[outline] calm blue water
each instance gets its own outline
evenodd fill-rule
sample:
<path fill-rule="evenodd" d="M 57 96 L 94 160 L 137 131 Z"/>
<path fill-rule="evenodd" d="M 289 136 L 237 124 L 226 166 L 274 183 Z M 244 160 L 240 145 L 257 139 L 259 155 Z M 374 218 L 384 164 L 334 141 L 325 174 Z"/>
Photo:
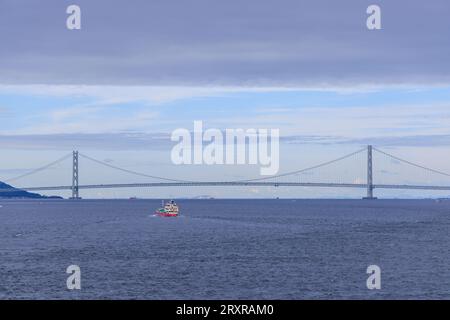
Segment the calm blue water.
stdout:
<path fill-rule="evenodd" d="M 64 299 L 253 299 L 420 298 L 450 298 L 450 201 L 437 202 L 430 200 L 384 200 L 372 201 L 350 200 L 193 200 L 179 201 L 184 216 L 176 218 L 153 217 L 152 212 L 161 203 L 151 200 L 92 201 L 0 201 L 0 298 Z M 366 267 L 371 264 L 380 265 L 382 272 L 382 290 L 370 292 L 366 287 Z M 82 288 L 79 292 L 66 290 L 66 267 L 76 263 L 81 268 Z"/>

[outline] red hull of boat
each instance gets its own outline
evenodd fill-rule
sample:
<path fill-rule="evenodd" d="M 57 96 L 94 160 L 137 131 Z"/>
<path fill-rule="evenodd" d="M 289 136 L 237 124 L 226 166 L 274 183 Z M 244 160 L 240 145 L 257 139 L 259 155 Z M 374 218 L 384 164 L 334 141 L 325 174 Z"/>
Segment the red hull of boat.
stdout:
<path fill-rule="evenodd" d="M 179 215 L 177 214 L 163 213 L 159 212 L 155 212 L 156 215 L 163 217 L 176 217 Z"/>

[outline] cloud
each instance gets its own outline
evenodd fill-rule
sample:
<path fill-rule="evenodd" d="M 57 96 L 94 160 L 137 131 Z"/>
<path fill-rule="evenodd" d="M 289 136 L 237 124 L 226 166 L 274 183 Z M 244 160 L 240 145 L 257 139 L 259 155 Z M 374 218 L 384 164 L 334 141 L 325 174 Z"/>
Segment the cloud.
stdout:
<path fill-rule="evenodd" d="M 138 132 L 141 130 L 147 129 L 152 122 L 157 119 L 158 113 L 153 111 L 144 111 L 131 112 L 126 115 L 110 115 L 106 112 L 96 112 L 97 108 L 72 108 L 61 112 L 57 110 L 50 113 L 51 121 L 31 125 L 22 129 L 14 130 L 15 132 L 19 131 L 22 135 L 41 134 L 67 134 L 74 133 L 93 134 L 102 133 L 133 132 Z"/>
<path fill-rule="evenodd" d="M 58 98 L 64 98 L 68 97 L 75 98 L 87 97 L 96 99 L 96 105 L 109 105 L 133 102 L 141 102 L 153 105 L 158 105 L 191 98 L 214 97 L 218 97 L 230 94 L 243 93 L 279 92 L 296 91 L 296 88 L 271 87 L 234 87 L 230 86 L 218 87 L 208 86 L 204 87 L 186 86 L 125 86 L 95 85 L 49 85 L 45 84 L 21 85 L 0 85 L 0 94 L 30 95 L 35 96 L 42 96 Z M 362 91 L 374 89 L 361 87 L 354 89 Z M 322 90 L 319 88 L 311 88 L 311 90 Z M 338 88 L 333 88 L 330 90 L 341 90 Z"/>
<path fill-rule="evenodd" d="M 51 134 L 7 135 L 0 135 L 0 148 L 5 149 L 56 150 L 70 150 L 74 149 L 87 150 L 119 151 L 128 150 L 162 150 L 166 151 L 173 147 L 174 143 L 170 139 L 170 134 L 164 133 L 151 133 L 136 132 L 132 133 L 95 133 Z M 371 144 L 380 147 L 450 147 L 450 135 L 413 135 L 382 137 L 368 137 L 361 139 L 355 139 L 347 137 L 329 136 L 308 136 L 285 136 L 280 138 L 281 144 L 300 145 L 366 145 Z"/>
<path fill-rule="evenodd" d="M 369 31 L 366 27 L 366 9 L 373 1 L 363 0 L 330 1 L 282 0 L 212 1 L 137 0 L 133 1 L 77 0 L 82 10 L 82 30 L 69 32 L 65 27 L 66 8 L 73 1 L 61 0 L 27 1 L 22 0 L 3 0 L 0 4 L 0 71 L 0 84 L 37 84 L 167 86 L 219 87 L 223 86 L 292 87 L 350 87 L 359 85 L 424 84 L 450 84 L 450 20 L 448 16 L 449 4 L 447 0 L 435 0 L 431 5 L 422 0 L 399 1 L 377 0 L 382 10 L 382 31 Z"/>
<path fill-rule="evenodd" d="M 157 133 L 153 134 L 137 133 L 117 133 L 115 134 L 48 134 L 10 135 L 0 135 L 0 147 L 4 149 L 35 149 L 40 150 L 44 149 L 65 150 L 79 149 L 110 150 L 145 150 L 166 149 L 170 142 L 170 135 Z"/>
<path fill-rule="evenodd" d="M 388 137 L 442 135 L 447 133 L 450 119 L 450 109 L 448 103 L 422 104 L 412 104 L 408 103 L 402 104 L 386 104 L 372 105 L 351 106 L 328 106 L 295 108 L 290 112 L 256 114 L 246 118 L 229 116 L 219 119 L 211 119 L 209 124 L 218 127 L 226 127 L 231 123 L 234 127 L 255 128 L 280 128 L 282 136 L 305 137 L 311 137 L 329 140 L 351 139 L 355 140 L 373 137 Z"/>
<path fill-rule="evenodd" d="M 0 117 L 5 118 L 10 116 L 11 114 L 11 110 L 9 108 L 0 106 Z"/>
<path fill-rule="evenodd" d="M 364 145 L 371 144 L 379 146 L 390 147 L 397 147 L 401 146 L 414 147 L 450 147 L 450 135 L 446 134 L 440 135 L 419 135 L 401 136 L 379 137 L 369 137 L 361 139 L 349 139 L 344 143 L 360 144 Z"/>

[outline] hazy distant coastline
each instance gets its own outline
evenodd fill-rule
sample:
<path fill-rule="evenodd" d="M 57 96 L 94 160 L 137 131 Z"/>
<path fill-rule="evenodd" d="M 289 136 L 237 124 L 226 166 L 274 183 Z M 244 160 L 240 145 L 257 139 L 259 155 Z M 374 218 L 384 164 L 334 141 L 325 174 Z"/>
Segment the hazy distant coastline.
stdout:
<path fill-rule="evenodd" d="M 61 197 L 57 196 L 44 196 L 36 193 L 32 193 L 22 190 L 15 188 L 14 187 L 3 182 L 0 182 L 0 199 L 62 199 Z"/>

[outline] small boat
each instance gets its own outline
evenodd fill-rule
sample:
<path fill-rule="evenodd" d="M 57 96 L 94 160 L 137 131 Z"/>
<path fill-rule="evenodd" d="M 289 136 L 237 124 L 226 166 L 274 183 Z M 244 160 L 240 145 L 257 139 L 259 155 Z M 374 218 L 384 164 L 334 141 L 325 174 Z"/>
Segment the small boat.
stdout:
<path fill-rule="evenodd" d="M 166 203 L 165 204 L 163 200 L 162 203 L 162 207 L 155 211 L 155 214 L 159 216 L 166 217 L 175 217 L 179 215 L 179 208 L 177 204 L 172 200 L 170 202 Z"/>

